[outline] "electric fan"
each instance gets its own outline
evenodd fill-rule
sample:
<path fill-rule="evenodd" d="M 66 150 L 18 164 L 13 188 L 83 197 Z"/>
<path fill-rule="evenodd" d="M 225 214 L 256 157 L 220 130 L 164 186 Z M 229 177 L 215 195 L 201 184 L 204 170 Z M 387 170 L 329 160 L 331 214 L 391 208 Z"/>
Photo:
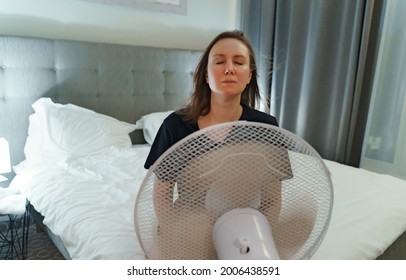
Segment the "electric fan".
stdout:
<path fill-rule="evenodd" d="M 198 131 L 181 140 L 165 152 L 149 169 L 142 183 L 135 203 L 134 222 L 138 240 L 148 259 L 309 259 L 317 249 L 326 232 L 331 215 L 333 200 L 333 192 L 330 174 L 321 157 L 308 143 L 294 134 L 281 128 L 261 123 L 242 121 L 236 121 L 212 126 Z"/>

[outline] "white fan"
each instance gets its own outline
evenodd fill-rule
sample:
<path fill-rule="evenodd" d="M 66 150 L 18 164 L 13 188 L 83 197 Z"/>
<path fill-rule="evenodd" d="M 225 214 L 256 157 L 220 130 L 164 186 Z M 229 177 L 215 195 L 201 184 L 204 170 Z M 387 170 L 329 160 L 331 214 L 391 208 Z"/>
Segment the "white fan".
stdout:
<path fill-rule="evenodd" d="M 150 168 L 140 188 L 135 205 L 135 226 L 138 240 L 148 259 L 309 259 L 317 249 L 326 232 L 331 215 L 333 200 L 333 192 L 330 174 L 321 157 L 309 144 L 299 137 L 282 128 L 255 122 L 238 121 L 216 125 L 195 132 L 172 146 Z"/>

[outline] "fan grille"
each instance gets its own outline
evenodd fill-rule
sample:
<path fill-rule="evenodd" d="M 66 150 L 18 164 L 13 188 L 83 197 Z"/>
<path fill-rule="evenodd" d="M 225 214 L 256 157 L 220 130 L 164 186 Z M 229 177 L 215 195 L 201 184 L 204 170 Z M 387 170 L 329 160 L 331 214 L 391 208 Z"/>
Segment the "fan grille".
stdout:
<path fill-rule="evenodd" d="M 306 259 L 311 257 L 324 236 L 331 214 L 333 195 L 332 185 L 329 173 L 323 161 L 316 151 L 301 138 L 283 129 L 260 123 L 240 121 L 212 126 L 190 135 L 173 146 L 163 154 L 149 170 L 140 188 L 135 207 L 135 225 L 139 241 L 147 257 L 151 259 L 217 259 L 212 239 L 212 229 L 215 222 L 221 215 L 235 208 L 250 208 L 257 209 L 266 216 L 270 224 L 275 243 L 281 259 Z"/>

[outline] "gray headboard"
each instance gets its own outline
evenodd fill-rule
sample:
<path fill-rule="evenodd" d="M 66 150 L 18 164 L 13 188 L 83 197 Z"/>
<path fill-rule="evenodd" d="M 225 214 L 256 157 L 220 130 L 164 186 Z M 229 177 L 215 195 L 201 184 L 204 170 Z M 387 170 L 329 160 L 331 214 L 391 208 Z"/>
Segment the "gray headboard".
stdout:
<path fill-rule="evenodd" d="M 174 109 L 182 105 L 189 95 L 192 89 L 192 77 L 196 64 L 202 53 L 201 51 L 166 49 L 160 48 L 60 40 L 5 36 L 0 36 L 0 137 L 4 137 L 9 141 L 12 164 L 15 165 L 24 159 L 23 149 L 27 135 L 28 127 L 28 116 L 34 112 L 30 105 L 40 97 L 49 97 L 55 102 L 66 104 L 71 103 L 132 123 L 145 114 L 156 111 Z M 138 143 L 144 141 L 141 132 L 136 132 L 132 137 L 133 141 Z M 15 175 L 10 174 L 9 179 Z"/>

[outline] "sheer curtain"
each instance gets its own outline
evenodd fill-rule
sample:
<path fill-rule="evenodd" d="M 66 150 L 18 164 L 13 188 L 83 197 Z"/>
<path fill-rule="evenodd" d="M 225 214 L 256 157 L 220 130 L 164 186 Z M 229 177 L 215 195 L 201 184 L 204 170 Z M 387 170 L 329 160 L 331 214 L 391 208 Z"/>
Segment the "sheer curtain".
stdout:
<path fill-rule="evenodd" d="M 369 169 L 378 172 L 391 174 L 406 179 L 406 148 L 403 147 L 406 142 L 406 57 L 406 1 L 400 0 L 387 1 L 387 5 L 382 38 L 380 46 L 377 69 L 374 81 L 373 93 L 370 112 L 368 120 L 367 131 L 364 142 L 364 150 L 361 163 L 361 167 Z"/>
<path fill-rule="evenodd" d="M 258 60 L 266 60 L 259 65 L 268 68 L 260 73 L 263 88 L 267 89 L 266 95 L 270 100 L 270 113 L 277 117 L 280 126 L 301 136 L 307 141 L 325 158 L 357 166 L 359 163 L 370 94 L 369 88 L 375 65 L 375 47 L 379 33 L 370 31 L 375 29 L 379 31 L 380 17 L 382 10 L 382 1 L 354 0 L 250 0 L 242 2 L 242 29 L 256 46 Z"/>

